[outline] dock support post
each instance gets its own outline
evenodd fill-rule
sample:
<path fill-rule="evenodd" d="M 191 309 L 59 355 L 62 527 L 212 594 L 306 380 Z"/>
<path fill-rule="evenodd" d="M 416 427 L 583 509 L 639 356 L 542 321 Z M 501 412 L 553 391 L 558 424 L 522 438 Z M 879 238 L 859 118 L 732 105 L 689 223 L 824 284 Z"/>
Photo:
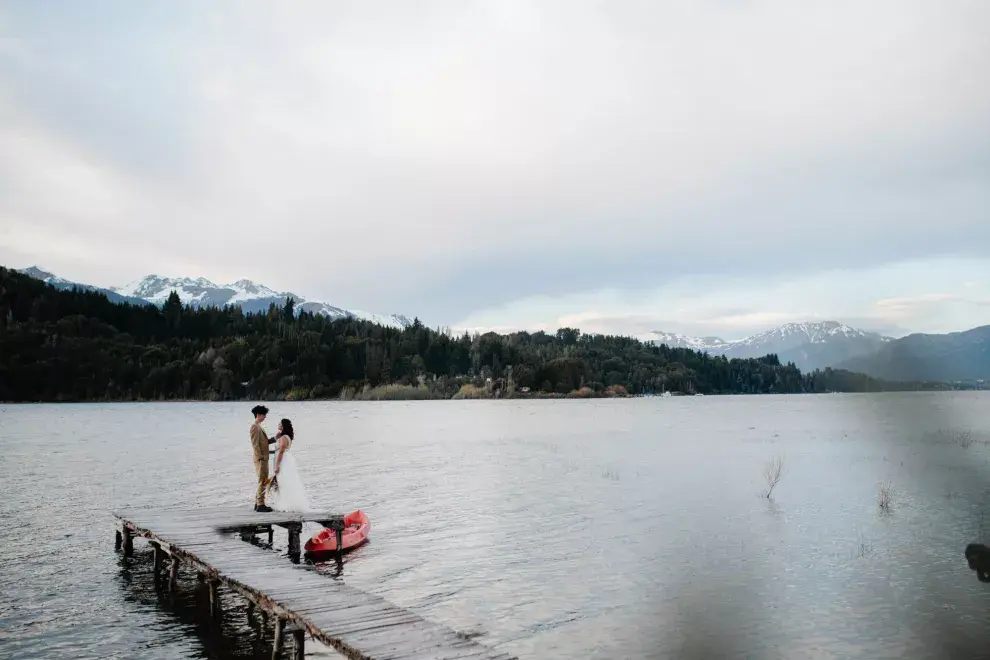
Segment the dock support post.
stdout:
<path fill-rule="evenodd" d="M 168 586 L 170 591 L 175 591 L 177 586 L 177 577 L 179 562 L 178 557 L 172 553 L 171 558 L 169 574 L 169 582 Z"/>
<path fill-rule="evenodd" d="M 133 539 L 130 531 L 126 526 L 122 526 L 121 532 L 123 553 L 125 557 L 130 557 L 133 553 Z"/>
<path fill-rule="evenodd" d="M 288 552 L 290 556 L 297 557 L 300 555 L 300 543 L 301 525 L 293 525 L 288 528 Z"/>
<path fill-rule="evenodd" d="M 286 627 L 286 631 L 292 635 L 294 643 L 292 657 L 293 660 L 305 660 L 305 630 L 300 626 L 293 622 Z"/>
<path fill-rule="evenodd" d="M 215 618 L 219 615 L 220 607 L 219 595 L 218 592 L 219 580 L 210 579 L 209 584 L 210 612 L 211 617 Z"/>
<path fill-rule="evenodd" d="M 272 525 L 268 525 L 268 543 L 270 546 L 273 545 L 273 538 L 274 540 L 273 534 L 274 534 Z"/>
<path fill-rule="evenodd" d="M 158 543 L 152 543 L 153 551 L 153 578 L 157 584 L 159 578 L 163 562 L 163 558 L 164 552 Z"/>
<path fill-rule="evenodd" d="M 283 641 L 285 620 L 279 617 L 276 617 L 275 624 L 275 632 L 273 646 L 272 660 L 278 660 L 278 658 Z"/>
<path fill-rule="evenodd" d="M 335 542 L 335 558 L 339 563 L 342 559 L 343 551 L 343 541 L 342 539 L 344 527 L 344 522 L 343 518 L 335 518 L 331 520 L 320 523 L 334 532 Z"/>

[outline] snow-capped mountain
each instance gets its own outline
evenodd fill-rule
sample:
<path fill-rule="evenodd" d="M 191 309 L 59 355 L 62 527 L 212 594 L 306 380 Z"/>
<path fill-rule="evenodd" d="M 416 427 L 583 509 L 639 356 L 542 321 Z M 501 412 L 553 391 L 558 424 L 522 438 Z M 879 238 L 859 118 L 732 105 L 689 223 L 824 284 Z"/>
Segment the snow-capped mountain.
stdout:
<path fill-rule="evenodd" d="M 36 266 L 32 266 L 22 270 L 18 271 L 33 278 L 41 280 L 58 288 L 66 286 L 72 287 L 75 283 L 69 281 L 62 278 L 58 277 L 51 273 L 43 270 Z"/>
<path fill-rule="evenodd" d="M 386 315 L 340 308 L 320 301 L 310 300 L 292 292 L 278 292 L 266 286 L 244 279 L 228 284 L 217 284 L 205 278 L 176 278 L 157 275 L 150 275 L 121 287 L 106 289 L 68 281 L 35 267 L 20 271 L 61 288 L 79 287 L 104 293 L 113 301 L 160 305 L 164 304 L 173 290 L 185 304 L 200 307 L 234 305 L 238 306 L 247 313 L 267 310 L 272 303 L 282 307 L 290 296 L 295 300 L 296 309 L 322 315 L 334 320 L 342 318 L 353 318 L 391 327 L 403 328 L 412 324 L 411 320 L 401 315 Z"/>
<path fill-rule="evenodd" d="M 830 342 L 871 338 L 879 342 L 890 341 L 891 338 L 856 328 L 834 321 L 825 322 L 791 323 L 739 340 L 726 352 L 731 353 L 741 353 L 755 350 L 766 354 L 765 349 L 769 347 L 775 349 L 769 352 L 778 352 L 795 348 L 808 344 L 825 344 Z"/>
<path fill-rule="evenodd" d="M 401 315 L 385 315 L 341 308 L 321 301 L 311 300 L 292 292 L 278 292 L 266 286 L 247 279 L 241 279 L 229 284 L 217 284 L 205 278 L 174 278 L 157 275 L 149 275 L 141 279 L 113 290 L 122 295 L 139 297 L 159 305 L 164 304 L 173 289 L 183 302 L 195 306 L 216 306 L 235 305 L 240 307 L 246 312 L 266 311 L 272 303 L 282 306 L 291 295 L 296 304 L 296 309 L 322 315 L 334 320 L 342 318 L 353 318 L 402 329 L 412 324 L 411 320 Z"/>
<path fill-rule="evenodd" d="M 173 278 L 156 275 L 150 275 L 121 287 L 110 287 L 113 291 L 121 295 L 141 298 L 158 305 L 164 304 L 168 298 L 172 290 L 176 291 L 183 302 L 188 304 L 206 306 L 214 305 L 221 306 L 233 295 L 233 291 L 219 286 L 204 278 Z M 224 292 L 217 296 L 220 291 Z"/>
<path fill-rule="evenodd" d="M 859 329 L 834 321 L 818 322 L 791 323 L 737 340 L 726 340 L 716 337 L 693 337 L 657 331 L 653 332 L 650 340 L 658 344 L 691 349 L 718 355 L 743 358 L 759 357 L 772 353 L 777 354 L 782 363 L 793 362 L 804 371 L 834 365 L 849 359 L 873 353 L 893 338 Z"/>
<path fill-rule="evenodd" d="M 702 337 L 696 337 L 659 331 L 653 331 L 646 340 L 676 348 L 688 348 L 702 352 L 706 351 L 713 354 L 720 354 L 732 346 L 734 342 L 712 336 Z"/>
<path fill-rule="evenodd" d="M 142 299 L 121 294 L 111 290 L 90 285 L 75 282 L 59 277 L 36 266 L 32 266 L 18 271 L 24 274 L 47 283 L 57 288 L 69 290 L 76 289 L 99 292 L 107 296 L 110 301 L 117 303 L 127 303 L 141 305 L 145 305 L 149 302 Z"/>

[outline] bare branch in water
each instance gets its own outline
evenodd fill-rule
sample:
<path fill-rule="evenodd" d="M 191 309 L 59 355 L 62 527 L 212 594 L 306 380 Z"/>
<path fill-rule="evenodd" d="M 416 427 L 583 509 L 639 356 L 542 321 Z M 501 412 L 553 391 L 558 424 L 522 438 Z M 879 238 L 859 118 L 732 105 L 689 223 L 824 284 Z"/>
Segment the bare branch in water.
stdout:
<path fill-rule="evenodd" d="M 766 464 L 764 472 L 764 476 L 768 485 L 768 490 L 766 496 L 770 500 L 774 488 L 781 479 L 783 467 L 783 457 L 773 457 Z"/>
<path fill-rule="evenodd" d="M 884 481 L 879 485 L 878 501 L 879 507 L 884 513 L 889 512 L 893 501 L 893 490 L 889 481 Z"/>

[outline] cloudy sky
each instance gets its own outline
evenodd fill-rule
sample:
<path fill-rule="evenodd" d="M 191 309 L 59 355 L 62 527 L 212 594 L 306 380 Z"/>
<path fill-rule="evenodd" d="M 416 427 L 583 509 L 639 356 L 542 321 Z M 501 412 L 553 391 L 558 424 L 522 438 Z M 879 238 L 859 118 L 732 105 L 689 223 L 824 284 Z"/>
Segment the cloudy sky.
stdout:
<path fill-rule="evenodd" d="M 643 335 L 653 329 L 734 337 L 796 319 L 836 319 L 888 332 L 957 330 L 990 322 L 990 5 L 984 0 L 894 0 L 807 2 L 768 0 L 489 2 L 96 2 L 59 4 L 14 0 L 0 4 L 0 264 L 16 267 L 38 264 L 66 278 L 103 286 L 124 284 L 150 272 L 230 281 L 243 277 L 343 306 L 420 316 L 427 324 L 496 329 L 576 326 L 586 330 Z"/>

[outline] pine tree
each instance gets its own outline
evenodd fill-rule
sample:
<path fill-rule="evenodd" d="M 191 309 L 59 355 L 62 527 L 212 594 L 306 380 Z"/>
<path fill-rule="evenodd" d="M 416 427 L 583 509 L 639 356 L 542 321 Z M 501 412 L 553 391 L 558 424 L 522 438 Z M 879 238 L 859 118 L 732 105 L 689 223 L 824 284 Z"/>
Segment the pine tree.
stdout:
<path fill-rule="evenodd" d="M 168 327 L 173 330 L 178 330 L 181 324 L 182 316 L 182 303 L 176 291 L 172 290 L 162 309 L 162 312 L 168 324 Z"/>

